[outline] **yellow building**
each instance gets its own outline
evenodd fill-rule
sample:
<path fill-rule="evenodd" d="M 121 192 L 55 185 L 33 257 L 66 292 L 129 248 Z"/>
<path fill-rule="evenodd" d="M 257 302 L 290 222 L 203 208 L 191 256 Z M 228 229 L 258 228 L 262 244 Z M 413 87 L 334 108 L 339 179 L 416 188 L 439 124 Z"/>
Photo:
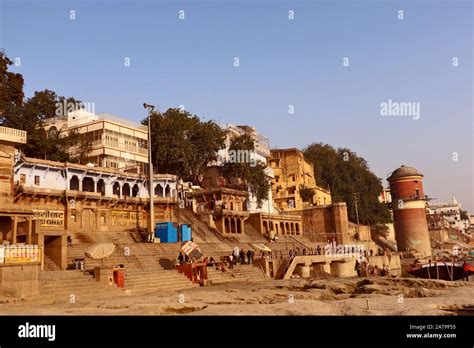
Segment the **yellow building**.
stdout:
<path fill-rule="evenodd" d="M 275 149 L 271 150 L 270 166 L 274 172 L 274 178 L 272 181 L 272 190 L 273 198 L 276 208 L 281 211 L 285 211 L 300 210 L 305 207 L 316 205 L 332 205 L 331 192 L 316 185 L 313 165 L 304 160 L 304 156 L 302 151 L 296 148 L 290 148 L 288 149 Z M 303 201 L 300 192 L 303 187 L 314 190 L 314 195 L 307 201 Z"/>
<path fill-rule="evenodd" d="M 148 137 L 148 132 L 145 126 L 107 114 L 97 114 L 90 113 L 84 110 L 78 110 L 68 114 L 67 116 L 46 120 L 45 125 L 45 129 L 48 133 L 53 132 L 66 132 L 75 131 L 79 133 L 83 139 L 92 143 L 92 150 L 87 157 L 88 162 L 100 167 L 110 168 L 130 172 L 139 173 L 143 172 L 143 165 L 148 163 L 147 141 Z M 69 151 L 72 155 L 78 152 L 77 146 L 72 146 Z"/>

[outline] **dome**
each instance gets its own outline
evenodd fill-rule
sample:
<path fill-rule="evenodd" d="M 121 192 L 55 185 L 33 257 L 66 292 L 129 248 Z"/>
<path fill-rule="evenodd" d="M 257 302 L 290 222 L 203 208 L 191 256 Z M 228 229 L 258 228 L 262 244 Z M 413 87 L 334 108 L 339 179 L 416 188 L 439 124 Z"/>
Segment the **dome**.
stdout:
<path fill-rule="evenodd" d="M 421 173 L 416 169 L 415 168 L 404 165 L 401 166 L 401 167 L 393 171 L 387 180 L 391 181 L 390 180 L 403 177 L 412 176 L 419 176 L 423 177 L 423 174 Z"/>

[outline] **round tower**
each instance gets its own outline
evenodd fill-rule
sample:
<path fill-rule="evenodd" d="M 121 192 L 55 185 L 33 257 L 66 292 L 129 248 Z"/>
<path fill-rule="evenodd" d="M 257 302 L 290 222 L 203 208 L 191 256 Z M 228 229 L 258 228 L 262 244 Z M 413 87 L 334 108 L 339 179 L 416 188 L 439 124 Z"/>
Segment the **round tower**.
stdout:
<path fill-rule="evenodd" d="M 424 257 L 431 256 L 431 247 L 425 210 L 426 204 L 426 197 L 423 190 L 422 180 L 423 176 L 419 171 L 412 167 L 402 165 L 401 167 L 392 172 L 388 178 L 392 199 L 392 207 L 395 233 L 398 249 L 399 251 L 412 250 L 421 253 Z"/>

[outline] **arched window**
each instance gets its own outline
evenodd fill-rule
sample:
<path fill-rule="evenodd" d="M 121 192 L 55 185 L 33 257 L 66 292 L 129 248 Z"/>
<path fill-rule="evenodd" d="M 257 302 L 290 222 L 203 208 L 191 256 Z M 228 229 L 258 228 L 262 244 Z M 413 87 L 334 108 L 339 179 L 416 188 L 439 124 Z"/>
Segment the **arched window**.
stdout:
<path fill-rule="evenodd" d="M 138 197 L 139 195 L 139 186 L 136 184 L 135 184 L 132 189 L 132 197 Z"/>
<path fill-rule="evenodd" d="M 70 180 L 70 190 L 79 190 L 79 180 L 77 176 L 75 174 Z"/>
<path fill-rule="evenodd" d="M 165 197 L 170 197 L 171 193 L 171 190 L 169 185 L 167 185 L 165 189 Z"/>
<path fill-rule="evenodd" d="M 115 182 L 113 186 L 113 194 L 118 196 L 119 198 L 120 196 L 120 184 L 117 182 Z"/>
<path fill-rule="evenodd" d="M 90 177 L 84 177 L 82 181 L 82 191 L 85 192 L 95 192 L 95 185 L 94 180 Z"/>
<path fill-rule="evenodd" d="M 103 179 L 99 179 L 101 180 L 98 180 L 97 185 L 97 192 L 102 194 L 100 195 L 104 196 L 105 194 L 105 184 Z"/>
<path fill-rule="evenodd" d="M 162 197 L 163 197 L 163 188 L 161 184 L 157 184 L 155 187 L 154 191 L 155 195 L 155 196 Z"/>
<path fill-rule="evenodd" d="M 130 197 L 131 195 L 130 189 L 130 185 L 127 183 L 125 183 L 122 188 L 122 195 L 125 197 Z"/>

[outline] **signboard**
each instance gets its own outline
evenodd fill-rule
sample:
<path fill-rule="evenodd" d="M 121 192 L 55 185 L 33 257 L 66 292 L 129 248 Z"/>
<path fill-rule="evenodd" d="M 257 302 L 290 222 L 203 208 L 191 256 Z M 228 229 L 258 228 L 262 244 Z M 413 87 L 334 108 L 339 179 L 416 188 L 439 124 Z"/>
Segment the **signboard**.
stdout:
<path fill-rule="evenodd" d="M 39 220 L 42 227 L 60 227 L 64 226 L 64 211 L 46 210 L 33 210 L 34 214 L 34 219 Z"/>
<path fill-rule="evenodd" d="M 4 254 L 3 263 L 7 264 L 30 263 L 39 263 L 41 260 L 41 249 L 36 245 L 9 245 L 2 248 Z"/>
<path fill-rule="evenodd" d="M 143 218 L 143 213 L 131 212 L 116 211 L 112 211 L 111 213 L 112 219 L 112 225 L 115 226 L 134 226 L 139 225 Z"/>

